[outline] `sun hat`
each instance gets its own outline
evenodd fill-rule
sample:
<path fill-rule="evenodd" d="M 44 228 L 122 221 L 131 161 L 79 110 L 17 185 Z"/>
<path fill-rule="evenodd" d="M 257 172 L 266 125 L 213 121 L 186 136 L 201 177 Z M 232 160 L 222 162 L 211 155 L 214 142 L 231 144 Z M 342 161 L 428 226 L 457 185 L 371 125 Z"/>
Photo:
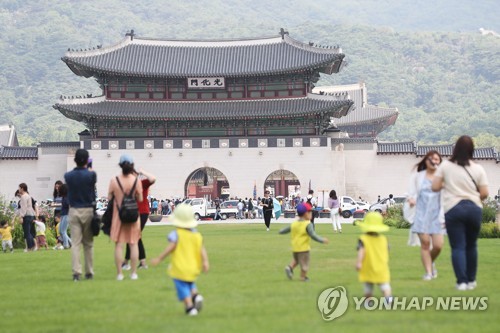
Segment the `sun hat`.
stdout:
<path fill-rule="evenodd" d="M 194 212 L 192 208 L 189 204 L 179 204 L 175 209 L 173 214 L 170 220 L 173 225 L 177 227 L 184 228 L 195 228 L 198 224 L 194 216 Z"/>
<path fill-rule="evenodd" d="M 302 203 L 297 206 L 297 213 L 300 217 L 301 216 L 308 212 L 312 211 L 312 208 L 310 204 L 306 203 Z"/>
<path fill-rule="evenodd" d="M 389 230 L 389 226 L 385 225 L 383 222 L 383 218 L 381 214 L 377 212 L 371 212 L 367 213 L 363 221 L 359 223 L 358 224 L 360 228 L 363 232 L 374 232 L 378 233 L 382 232 L 386 232 Z"/>
<path fill-rule="evenodd" d="M 134 164 L 134 161 L 132 156 L 128 154 L 122 154 L 120 158 L 119 165 L 126 163 L 130 164 Z"/>

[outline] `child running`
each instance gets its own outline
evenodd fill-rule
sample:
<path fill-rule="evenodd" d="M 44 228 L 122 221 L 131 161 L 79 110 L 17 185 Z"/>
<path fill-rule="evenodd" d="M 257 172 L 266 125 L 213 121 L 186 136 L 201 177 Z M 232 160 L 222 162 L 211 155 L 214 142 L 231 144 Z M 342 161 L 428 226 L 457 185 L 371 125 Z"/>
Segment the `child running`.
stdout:
<path fill-rule="evenodd" d="M 177 228 L 168 235 L 168 245 L 159 257 L 151 260 L 151 265 L 156 266 L 170 254 L 172 254 L 172 259 L 168 269 L 168 273 L 173 280 L 177 292 L 178 300 L 184 302 L 186 314 L 192 316 L 196 316 L 202 308 L 203 297 L 198 292 L 195 282 L 202 269 L 206 273 L 209 269 L 209 264 L 207 252 L 203 244 L 202 235 L 196 230 L 197 222 L 194 217 L 194 213 L 191 206 L 186 204 L 181 204 L 176 207 L 171 223 Z"/>
<path fill-rule="evenodd" d="M 300 219 L 278 232 L 281 234 L 291 233 L 291 239 L 293 259 L 289 265 L 285 267 L 285 273 L 289 279 L 293 279 L 293 270 L 299 263 L 301 268 L 301 281 L 308 281 L 307 273 L 309 268 L 310 256 L 310 251 L 311 247 L 310 242 L 311 238 L 318 242 L 325 244 L 328 244 L 329 240 L 324 237 L 320 237 L 315 233 L 313 225 L 310 221 L 312 217 L 312 206 L 307 203 L 302 203 L 297 206 L 297 212 Z"/>
<path fill-rule="evenodd" d="M 358 254 L 356 268 L 359 273 L 359 281 L 364 283 L 364 294 L 366 299 L 368 305 L 373 294 L 374 285 L 377 284 L 382 292 L 387 303 L 392 303 L 392 298 L 390 282 L 389 259 L 389 247 L 387 238 L 380 233 L 388 231 L 389 227 L 383 223 L 383 218 L 381 214 L 377 212 L 369 212 L 362 223 L 358 223 L 363 233 L 360 237 L 358 243 Z"/>
<path fill-rule="evenodd" d="M 49 247 L 47 244 L 45 232 L 46 230 L 45 221 L 46 221 L 44 216 L 40 216 L 39 220 L 35 220 L 33 221 L 35 225 L 36 233 L 36 241 L 37 247 L 38 249 L 44 247 L 47 251 Z"/>
<path fill-rule="evenodd" d="M 3 219 L 0 223 L 0 234 L 2 241 L 2 248 L 4 253 L 6 253 L 8 248 L 9 249 L 11 254 L 12 252 L 13 254 L 12 232 L 11 234 L 12 227 L 4 220 Z"/>

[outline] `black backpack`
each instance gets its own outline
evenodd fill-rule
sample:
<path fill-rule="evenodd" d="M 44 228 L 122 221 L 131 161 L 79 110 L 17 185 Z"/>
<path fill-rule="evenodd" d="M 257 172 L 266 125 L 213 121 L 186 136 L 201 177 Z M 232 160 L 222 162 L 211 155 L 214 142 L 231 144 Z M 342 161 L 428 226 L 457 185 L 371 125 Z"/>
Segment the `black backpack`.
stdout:
<path fill-rule="evenodd" d="M 124 192 L 123 188 L 117 176 L 116 178 L 117 182 L 124 196 L 121 204 L 118 208 L 119 212 L 119 216 L 122 223 L 126 224 L 138 222 L 139 214 L 137 201 L 135 197 L 135 190 L 137 182 L 137 176 L 132 188 L 128 194 Z"/>

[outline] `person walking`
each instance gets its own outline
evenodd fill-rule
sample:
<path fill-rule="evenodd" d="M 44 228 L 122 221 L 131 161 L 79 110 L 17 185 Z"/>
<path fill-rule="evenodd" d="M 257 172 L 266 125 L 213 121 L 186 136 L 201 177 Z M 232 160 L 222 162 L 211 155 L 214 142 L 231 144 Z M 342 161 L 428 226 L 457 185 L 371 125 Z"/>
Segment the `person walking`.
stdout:
<path fill-rule="evenodd" d="M 150 186 L 156 182 L 156 177 L 153 175 L 143 170 L 139 170 L 139 177 L 141 178 L 142 190 L 142 196 L 143 200 L 138 203 L 140 217 L 140 221 L 141 237 L 138 242 L 139 260 L 139 269 L 147 269 L 146 256 L 146 251 L 143 243 L 142 236 L 142 232 L 148 220 L 150 211 L 149 206 L 149 202 L 147 198 Z M 122 266 L 123 270 L 130 270 L 131 268 L 129 264 L 130 258 L 130 247 L 128 243 L 126 246 L 126 251 L 125 260 Z"/>
<path fill-rule="evenodd" d="M 244 204 L 240 198 L 239 201 L 237 205 L 238 215 L 237 214 L 237 219 L 243 219 L 243 214 Z"/>
<path fill-rule="evenodd" d="M 80 259 L 80 250 L 83 243 L 85 267 L 85 278 L 89 280 L 93 278 L 94 274 L 93 267 L 93 234 L 91 226 L 94 213 L 94 207 L 96 198 L 95 187 L 97 180 L 96 172 L 88 170 L 87 165 L 89 158 L 89 154 L 87 150 L 83 149 L 78 149 L 75 154 L 74 162 L 76 163 L 76 167 L 71 171 L 67 172 L 64 176 L 68 189 L 67 199 L 70 207 L 68 215 L 71 233 L 72 243 L 72 263 L 73 279 L 75 282 L 80 280 L 82 269 Z"/>
<path fill-rule="evenodd" d="M 60 188 L 63 183 L 61 180 L 57 180 L 54 185 L 53 196 L 53 201 L 51 207 L 54 207 L 54 217 L 57 216 L 61 216 L 62 202 L 62 197 L 60 192 Z"/>
<path fill-rule="evenodd" d="M 24 237 L 26 241 L 26 252 L 36 250 L 35 242 L 31 230 L 36 213 L 33 207 L 33 201 L 31 197 L 28 192 L 28 187 L 26 183 L 20 183 L 18 191 L 19 191 L 20 199 L 19 205 L 20 207 L 19 211 L 19 215 L 22 220 L 22 225 L 23 229 Z"/>
<path fill-rule="evenodd" d="M 68 218 L 69 210 L 69 205 L 67 195 L 68 189 L 66 184 L 61 184 L 59 188 L 59 193 L 61 197 L 61 205 L 60 218 L 59 231 L 63 241 L 63 248 L 66 249 L 70 248 L 71 240 L 67 232 L 69 224 L 69 216 Z"/>
<path fill-rule="evenodd" d="M 434 150 L 430 150 L 416 166 L 417 172 L 413 174 L 410 183 L 408 202 L 411 207 L 415 207 L 415 214 L 411 228 L 411 232 L 416 233 L 419 237 L 421 248 L 421 258 L 425 273 L 422 280 L 427 281 L 437 278 L 437 270 L 435 267 L 435 262 L 441 251 L 443 244 L 443 235 L 444 231 L 442 225 L 444 222 L 444 213 L 441 206 L 440 192 L 436 192 L 432 191 L 432 183 L 436 171 L 442 160 L 441 154 Z"/>
<path fill-rule="evenodd" d="M 273 215 L 274 205 L 273 200 L 270 196 L 270 192 L 269 190 L 265 190 L 264 195 L 264 199 L 263 197 L 261 203 L 263 207 L 264 221 L 268 232 L 270 229 L 270 225 L 271 219 Z"/>
<path fill-rule="evenodd" d="M 315 197 L 314 196 L 314 192 L 311 188 L 311 191 L 310 189 L 306 198 L 307 199 L 306 201 L 312 208 L 312 216 L 310 221 L 313 226 L 313 228 L 315 228 L 314 223 L 315 218 L 318 212 L 314 209 L 317 207 L 317 201 Z"/>
<path fill-rule="evenodd" d="M 342 229 L 339 216 L 340 214 L 339 209 L 340 207 L 337 195 L 335 190 L 331 190 L 329 194 L 328 206 L 330 209 L 330 216 L 332 221 L 333 229 L 336 234 L 337 231 L 342 234 Z"/>
<path fill-rule="evenodd" d="M 436 172 L 432 186 L 433 191 L 442 191 L 442 199 L 445 216 L 446 228 L 452 252 L 452 262 L 456 278 L 456 288 L 461 291 L 474 289 L 477 287 L 476 276 L 478 263 L 477 242 L 482 220 L 482 201 L 488 197 L 488 181 L 485 171 L 482 166 L 472 161 L 474 150 L 474 144 L 470 136 L 462 136 L 457 140 L 450 160 L 443 162 Z"/>
<path fill-rule="evenodd" d="M 223 219 L 221 215 L 221 210 L 220 201 L 218 200 L 216 200 L 215 205 L 215 213 L 214 220 L 221 220 Z"/>
<path fill-rule="evenodd" d="M 252 198 L 251 198 L 249 199 L 248 200 L 247 207 L 248 213 L 248 217 L 249 219 L 253 219 L 254 217 L 254 212 L 253 214 L 254 208 L 254 206 Z"/>
<path fill-rule="evenodd" d="M 130 277 L 133 281 L 138 279 L 137 271 L 139 254 L 138 251 L 138 243 L 141 236 L 141 225 L 139 221 L 139 214 L 137 221 L 130 223 L 126 223 L 121 221 L 119 213 L 124 197 L 130 193 L 139 202 L 143 201 L 143 193 L 142 182 L 138 181 L 137 173 L 134 168 L 134 162 L 132 156 L 125 154 L 120 157 L 119 165 L 122 171 L 121 174 L 111 179 L 108 192 L 108 200 L 114 199 L 114 205 L 111 230 L 110 235 L 111 240 L 115 242 L 115 261 L 117 272 L 117 280 L 121 282 L 124 278 L 122 267 L 123 261 L 123 243 L 129 244 L 130 248 L 131 273 Z"/>

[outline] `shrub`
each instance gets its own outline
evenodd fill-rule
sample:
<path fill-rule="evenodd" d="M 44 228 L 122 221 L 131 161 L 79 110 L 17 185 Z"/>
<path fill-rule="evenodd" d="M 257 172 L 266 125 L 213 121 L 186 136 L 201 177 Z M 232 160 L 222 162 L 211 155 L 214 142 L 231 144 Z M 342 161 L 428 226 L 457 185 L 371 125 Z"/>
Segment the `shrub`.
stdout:
<path fill-rule="evenodd" d="M 481 228 L 479 234 L 479 238 L 500 238 L 500 231 L 499 227 L 496 223 L 492 222 L 488 222 L 490 223 L 482 223 Z"/>
<path fill-rule="evenodd" d="M 389 226 L 392 227 L 399 229 L 408 229 L 412 226 L 403 218 L 403 211 L 402 206 L 397 205 L 399 206 L 395 206 L 388 209 L 387 214 L 384 219 L 384 223 Z"/>
<path fill-rule="evenodd" d="M 482 218 L 482 223 L 485 223 L 494 222 L 496 218 L 497 208 L 497 202 L 494 200 L 489 199 L 484 203 L 483 207 Z"/>

